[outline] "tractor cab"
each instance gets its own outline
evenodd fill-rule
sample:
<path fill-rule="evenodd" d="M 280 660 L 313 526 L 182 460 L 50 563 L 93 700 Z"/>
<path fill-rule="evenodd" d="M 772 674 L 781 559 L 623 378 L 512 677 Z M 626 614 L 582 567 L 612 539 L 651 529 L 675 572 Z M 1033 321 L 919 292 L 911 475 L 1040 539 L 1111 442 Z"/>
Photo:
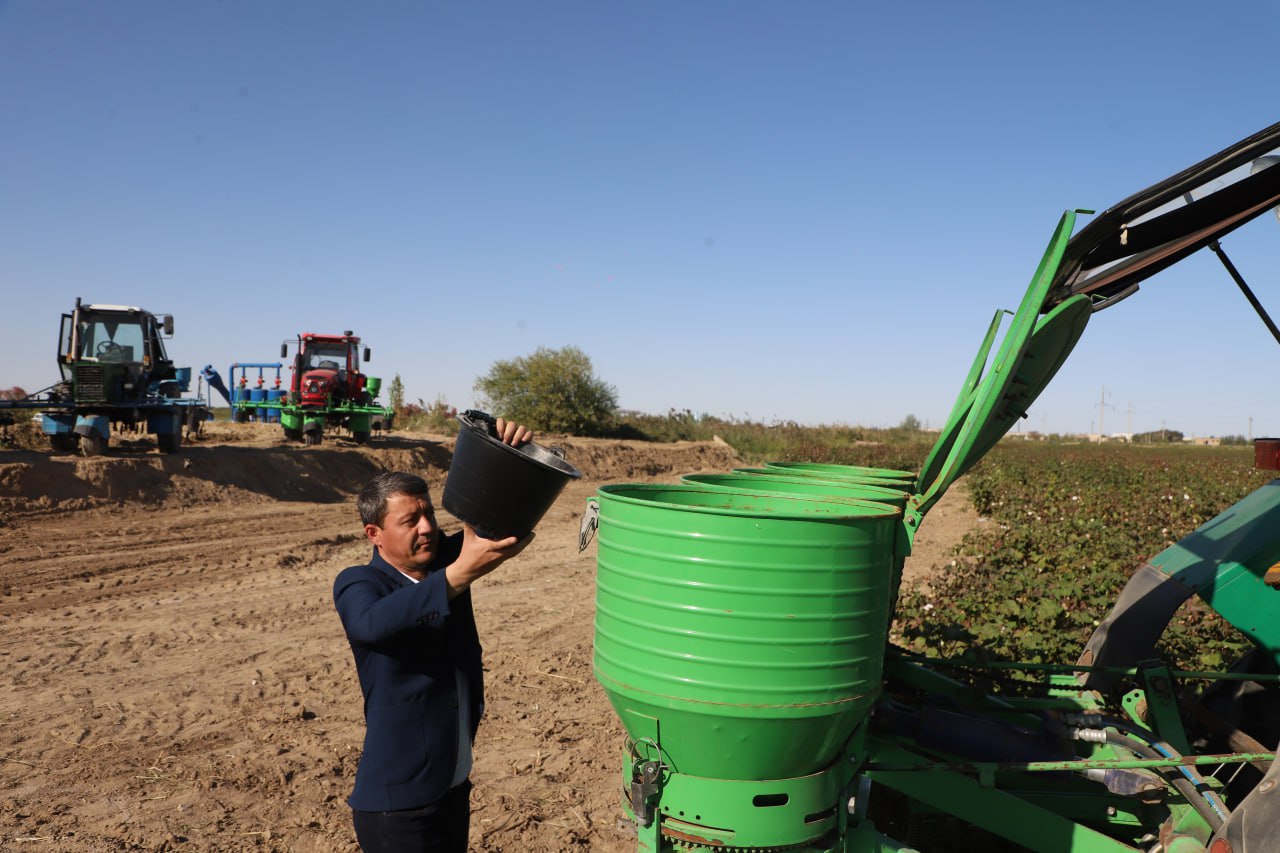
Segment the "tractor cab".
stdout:
<path fill-rule="evenodd" d="M 172 316 L 159 317 L 136 307 L 113 305 L 81 304 L 78 299 L 73 313 L 62 315 L 58 362 L 64 384 L 70 387 L 72 397 L 79 401 L 128 402 L 151 393 L 177 397 L 179 390 L 175 369 L 164 348 L 163 337 L 173 333 Z"/>
<path fill-rule="evenodd" d="M 292 368 L 291 393 L 294 400 L 303 407 L 322 407 L 341 402 L 361 402 L 365 389 L 366 380 L 360 369 L 360 339 L 348 331 L 341 335 L 321 335 L 309 333 L 300 335 Z M 287 357 L 287 344 L 282 347 L 282 357 Z M 363 356 L 368 360 L 369 352 L 367 347 Z"/>

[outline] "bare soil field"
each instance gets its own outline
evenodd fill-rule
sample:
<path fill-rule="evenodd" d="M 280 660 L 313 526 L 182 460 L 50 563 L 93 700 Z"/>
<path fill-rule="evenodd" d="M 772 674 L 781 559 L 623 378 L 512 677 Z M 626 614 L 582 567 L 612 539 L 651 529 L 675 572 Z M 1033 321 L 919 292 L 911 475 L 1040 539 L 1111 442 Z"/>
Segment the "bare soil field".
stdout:
<path fill-rule="evenodd" d="M 330 593 L 334 575 L 369 556 L 354 509 L 354 494 L 379 470 L 407 470 L 426 476 L 438 498 L 451 458 L 451 438 L 400 431 L 362 446 L 331 438 L 317 448 L 284 444 L 275 426 L 220 424 L 172 456 L 158 456 L 150 439 L 114 440 L 110 457 L 82 458 L 33 449 L 0 449 L 0 797 L 0 851 L 356 851 L 347 804 L 363 734 L 358 682 Z M 726 471 L 741 464 L 732 449 L 719 442 L 663 444 L 539 437 L 540 443 L 560 445 L 584 477 L 566 488 L 523 555 L 477 585 L 473 592 L 485 654 L 487 710 L 476 745 L 471 849 L 484 851 L 634 850 L 620 807 L 622 730 L 591 671 L 595 546 L 578 553 L 578 530 L 586 500 L 603 482 L 676 480 L 693 471 Z M 926 522 L 906 577 L 924 582 L 974 520 L 962 492 L 952 492 Z M 458 522 L 440 513 L 446 531 Z"/>

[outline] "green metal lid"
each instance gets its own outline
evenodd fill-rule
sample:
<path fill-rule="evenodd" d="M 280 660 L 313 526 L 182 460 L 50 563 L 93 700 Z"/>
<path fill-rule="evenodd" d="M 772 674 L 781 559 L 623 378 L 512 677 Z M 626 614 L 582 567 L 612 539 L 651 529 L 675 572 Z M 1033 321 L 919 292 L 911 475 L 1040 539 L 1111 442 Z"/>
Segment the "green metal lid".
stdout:
<path fill-rule="evenodd" d="M 1042 317 L 1046 296 L 1074 227 L 1076 211 L 1066 211 L 1060 221 L 986 376 L 981 376 L 999 323 L 999 312 L 992 323 L 943 430 L 925 462 L 917 484 L 918 492 L 908 505 L 922 516 L 960 476 L 978 462 L 1025 412 L 1052 379 L 1081 336 L 1091 313 L 1091 300 L 1083 294 L 1066 299 Z"/>

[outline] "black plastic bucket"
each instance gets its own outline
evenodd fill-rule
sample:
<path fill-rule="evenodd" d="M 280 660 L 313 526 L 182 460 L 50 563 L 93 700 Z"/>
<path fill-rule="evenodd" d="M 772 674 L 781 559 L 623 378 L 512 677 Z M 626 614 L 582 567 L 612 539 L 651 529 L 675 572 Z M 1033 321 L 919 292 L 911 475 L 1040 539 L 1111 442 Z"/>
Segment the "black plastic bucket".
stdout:
<path fill-rule="evenodd" d="M 510 536 L 522 537 L 531 532 L 570 480 L 582 475 L 558 453 L 532 442 L 516 447 L 503 443 L 497 436 L 493 420 L 485 413 L 469 411 L 457 416 L 461 424 L 442 498 L 443 508 L 473 528 L 484 538 L 501 539 Z"/>

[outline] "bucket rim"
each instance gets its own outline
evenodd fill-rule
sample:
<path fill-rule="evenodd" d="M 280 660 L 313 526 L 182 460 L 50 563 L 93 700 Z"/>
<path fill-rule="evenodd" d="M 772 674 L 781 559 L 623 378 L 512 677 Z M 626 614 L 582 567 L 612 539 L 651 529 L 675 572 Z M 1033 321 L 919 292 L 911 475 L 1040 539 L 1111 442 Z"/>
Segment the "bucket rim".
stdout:
<path fill-rule="evenodd" d="M 837 521 L 893 520 L 902 517 L 902 511 L 890 504 L 869 500 L 850 498 L 846 499 L 773 492 L 759 489 L 737 489 L 690 484 L 630 483 L 601 485 L 597 490 L 599 497 L 639 506 L 657 506 L 704 514 L 784 520 Z M 772 512 L 733 507 L 703 506 L 678 503 L 654 498 L 646 499 L 618 493 L 623 490 L 646 492 L 659 490 L 716 495 L 731 494 L 765 498 L 795 505 L 822 506 L 838 510 L 830 513 L 802 512 L 795 509 Z"/>
<path fill-rule="evenodd" d="M 835 503 L 846 503 L 851 506 L 860 508 L 866 505 L 889 507 L 895 516 L 902 516 L 902 508 L 894 506 L 886 497 L 883 501 L 872 497 L 855 497 L 838 494 L 806 494 L 798 492 L 771 492 L 766 484 L 757 489 L 748 485 L 744 488 L 716 483 L 705 483 L 700 480 L 682 480 L 682 483 L 693 485 L 715 492 L 746 492 L 771 497 L 800 497 L 808 500 L 827 501 Z M 895 501 L 905 501 L 906 495 L 895 492 Z M 859 483 L 850 483 L 851 487 L 857 488 Z M 838 487 L 838 483 L 826 483 Z M 859 515 L 860 519 L 871 516 Z"/>
<path fill-rule="evenodd" d="M 801 462 L 780 462 L 771 461 L 763 463 L 765 469 L 817 471 L 830 473 L 839 476 L 862 476 L 871 478 L 914 483 L 918 475 L 909 471 L 898 469 L 876 468 L 864 466 L 846 465 L 835 463 Z"/>
<path fill-rule="evenodd" d="M 557 472 L 571 479 L 581 479 L 582 473 L 562 456 L 550 449 L 533 441 L 528 441 L 516 447 L 503 442 L 489 434 L 485 429 L 458 416 L 463 428 L 459 433 L 460 437 L 466 432 L 490 446 L 501 448 L 503 452 L 517 456 L 543 468 Z M 537 455 L 528 452 L 526 448 L 534 450 Z"/>
<path fill-rule="evenodd" d="M 909 496 L 912 488 L 904 484 L 898 489 L 896 481 L 883 480 L 879 478 L 867 477 L 860 479 L 844 477 L 827 477 L 798 475 L 782 469 L 748 468 L 734 468 L 730 474 L 756 481 L 774 480 L 800 484 L 822 484 L 843 487 L 865 489 L 893 496 L 898 499 L 905 495 Z"/>
<path fill-rule="evenodd" d="M 826 487 L 840 489 L 865 490 L 881 493 L 883 497 L 854 495 L 824 494 L 818 493 L 810 496 L 823 500 L 830 500 L 854 504 L 870 503 L 891 506 L 901 514 L 901 509 L 893 505 L 894 501 L 901 502 L 907 497 L 901 492 L 852 482 L 840 483 L 813 479 L 806 481 L 802 478 L 774 478 L 773 482 L 784 482 L 789 484 L 804 485 L 820 489 Z M 771 491 L 768 485 L 769 478 L 743 475 L 692 474 L 682 477 L 682 483 L 719 491 L 745 491 L 753 493 L 769 493 L 784 497 L 798 495 L 809 497 L 806 493 L 781 490 Z M 734 479 L 733 483 L 712 482 L 717 478 Z M 746 480 L 755 480 L 759 485 L 752 485 Z"/>

